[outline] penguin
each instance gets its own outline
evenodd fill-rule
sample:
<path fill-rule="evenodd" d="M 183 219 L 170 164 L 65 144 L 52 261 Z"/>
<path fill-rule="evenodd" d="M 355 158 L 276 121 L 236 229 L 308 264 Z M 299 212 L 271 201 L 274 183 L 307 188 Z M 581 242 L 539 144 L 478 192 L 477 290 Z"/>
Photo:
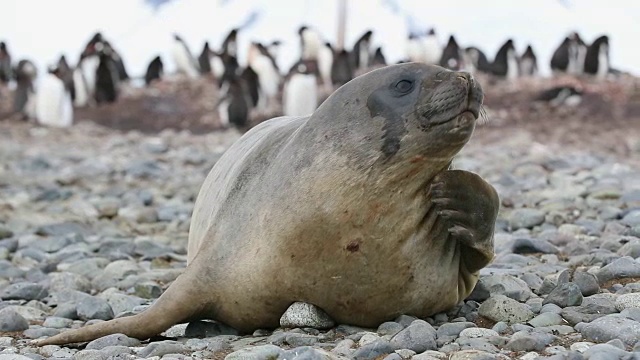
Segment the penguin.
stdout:
<path fill-rule="evenodd" d="M 599 37 L 587 48 L 584 64 L 584 73 L 591 75 L 595 75 L 596 77 L 601 79 L 605 77 L 610 71 L 609 44 L 608 36 L 604 35 Z"/>
<path fill-rule="evenodd" d="M 205 43 L 202 51 L 198 58 L 199 67 L 202 74 L 208 74 L 212 72 L 211 69 L 211 62 L 210 64 L 211 55 L 212 51 L 210 50 L 208 41 L 205 42 Z"/>
<path fill-rule="evenodd" d="M 386 59 L 384 55 L 381 47 L 378 47 L 375 52 L 372 58 L 371 63 L 372 66 L 377 67 L 386 66 L 387 64 Z"/>
<path fill-rule="evenodd" d="M 483 51 L 476 47 L 466 47 L 464 51 L 465 62 L 466 68 L 468 72 L 473 73 L 479 72 L 489 74 L 492 72 L 491 64 L 486 56 Z"/>
<path fill-rule="evenodd" d="M 17 65 L 15 71 L 15 76 L 17 84 L 17 87 L 15 91 L 13 107 L 14 112 L 22 114 L 24 120 L 36 119 L 36 96 L 34 83 L 37 76 L 37 70 L 34 64 L 28 60 L 20 60 Z"/>
<path fill-rule="evenodd" d="M 357 71 L 364 71 L 369 67 L 371 54 L 371 38 L 373 34 L 372 30 L 368 30 L 356 41 L 351 52 L 352 63 L 352 67 Z"/>
<path fill-rule="evenodd" d="M 523 76 L 534 76 L 538 74 L 537 60 L 536 56 L 533 50 L 531 45 L 528 45 L 525 51 L 522 55 L 519 60 L 519 73 Z"/>
<path fill-rule="evenodd" d="M 550 61 L 550 65 L 552 72 L 567 72 L 569 65 L 569 51 L 571 40 L 569 37 L 565 37 L 565 38 L 562 42 L 554 52 Z"/>
<path fill-rule="evenodd" d="M 257 106 L 260 98 L 260 91 L 259 76 L 250 66 L 246 66 L 242 71 L 240 76 L 247 89 L 247 93 L 249 94 L 249 107 L 252 108 Z M 230 71 L 226 70 L 225 75 L 221 83 L 222 85 L 237 75 Z"/>
<path fill-rule="evenodd" d="M 439 63 L 440 66 L 447 68 L 451 70 L 460 70 L 464 68 L 462 56 L 462 52 L 456 41 L 454 36 L 452 34 L 449 38 L 448 42 L 442 53 Z"/>
<path fill-rule="evenodd" d="M 36 97 L 36 118 L 39 123 L 46 126 L 59 127 L 68 127 L 72 125 L 73 121 L 73 108 L 70 94 L 65 88 L 64 82 L 60 78 L 60 74 L 57 65 L 49 67 L 47 72 L 40 81 Z"/>
<path fill-rule="evenodd" d="M 516 52 L 512 39 L 508 39 L 500 48 L 497 53 L 492 64 L 493 74 L 499 77 L 504 77 L 510 80 L 517 78 L 519 74 L 518 66 L 518 62 Z"/>
<path fill-rule="evenodd" d="M 326 90 L 330 90 L 333 86 L 333 83 L 331 77 L 331 71 L 334 58 L 334 50 L 330 42 L 325 42 L 324 46 L 319 51 L 317 63 L 321 81 Z"/>
<path fill-rule="evenodd" d="M 222 77 L 229 76 L 224 74 L 232 74 L 236 75 L 242 73 L 242 70 L 236 57 L 223 52 L 224 53 L 219 54 L 215 54 L 211 62 L 212 70 L 215 76 L 218 81 L 218 85 L 221 86 L 222 84 Z"/>
<path fill-rule="evenodd" d="M 189 77 L 190 78 L 198 78 L 199 70 L 196 61 L 189 50 L 188 46 L 184 41 L 178 34 L 173 34 L 173 43 L 171 51 L 172 57 L 174 62 L 176 66 L 176 71 Z"/>
<path fill-rule="evenodd" d="M 204 47 L 198 59 L 199 67 L 202 74 L 212 74 L 216 80 L 221 80 L 225 70 L 225 65 L 221 55 L 210 49 L 208 42 L 205 42 Z"/>
<path fill-rule="evenodd" d="M 156 56 L 149 64 L 146 71 L 145 78 L 145 84 L 148 86 L 153 82 L 162 78 L 164 69 L 163 68 L 163 63 L 160 56 Z"/>
<path fill-rule="evenodd" d="M 69 65 L 64 54 L 59 58 L 57 66 L 59 73 L 60 78 L 63 80 L 66 89 L 70 94 L 72 101 L 75 100 L 75 92 L 73 74 L 73 70 Z"/>
<path fill-rule="evenodd" d="M 348 52 L 344 49 L 336 53 L 333 61 L 331 69 L 331 79 L 333 86 L 339 87 L 343 85 L 348 82 L 354 78 L 354 70 L 350 61 Z"/>
<path fill-rule="evenodd" d="M 123 60 L 119 53 L 114 49 L 110 42 L 104 40 L 104 47 L 108 49 L 109 54 L 113 61 L 118 75 L 118 79 L 122 82 L 127 81 L 129 77 Z"/>
<path fill-rule="evenodd" d="M 572 86 L 557 86 L 540 92 L 533 100 L 537 102 L 547 102 L 553 107 L 565 106 L 574 107 L 580 104 L 582 100 L 583 92 L 582 90 Z"/>
<path fill-rule="evenodd" d="M 575 75 L 581 75 L 584 71 L 584 63 L 587 49 L 586 45 L 577 32 L 572 32 L 569 36 L 568 35 L 554 52 L 550 61 L 550 66 L 553 73 L 567 73 Z"/>
<path fill-rule="evenodd" d="M 301 26 L 298 31 L 300 39 L 301 49 L 301 53 L 300 60 L 318 60 L 319 52 L 321 48 L 323 43 L 320 36 L 318 32 L 306 26 Z"/>
<path fill-rule="evenodd" d="M 414 33 L 410 33 L 408 37 L 406 46 L 406 50 L 408 61 L 413 62 L 421 62 L 426 63 L 426 58 L 425 53 L 424 44 L 419 34 Z"/>
<path fill-rule="evenodd" d="M 272 59 L 261 50 L 260 44 L 254 42 L 250 46 L 248 54 L 248 66 L 258 75 L 259 89 L 259 98 L 257 108 L 261 111 L 266 111 L 271 107 L 275 105 L 276 97 L 278 94 L 280 83 L 280 74 Z"/>
<path fill-rule="evenodd" d="M 0 42 L 0 84 L 4 83 L 5 84 L 9 82 L 13 76 L 12 75 L 12 65 L 11 56 L 8 50 L 7 46 L 5 42 Z"/>
<path fill-rule="evenodd" d="M 311 60 L 301 60 L 293 66 L 286 77 L 283 94 L 283 111 L 285 116 L 304 116 L 309 115 L 314 112 L 318 105 L 318 92 L 317 83 L 319 75 L 319 70 L 315 61 Z"/>
<path fill-rule="evenodd" d="M 112 55 L 112 51 L 110 47 L 103 47 L 98 49 L 99 64 L 96 70 L 95 89 L 94 98 L 97 104 L 108 103 L 116 102 L 118 95 L 120 77 L 117 68 L 117 64 Z"/>
<path fill-rule="evenodd" d="M 220 98 L 216 106 L 222 127 L 226 128 L 232 125 L 241 131 L 246 130 L 249 123 L 249 111 L 252 103 L 247 87 L 242 78 L 236 74 L 228 74 L 229 76 L 225 78 L 222 85 Z"/>
<path fill-rule="evenodd" d="M 234 27 L 223 41 L 221 48 L 223 53 L 224 53 L 237 58 L 238 54 L 238 48 L 237 41 L 238 29 Z"/>
<path fill-rule="evenodd" d="M 428 32 L 426 36 L 421 38 L 423 50 L 424 55 L 423 55 L 425 63 L 434 65 L 439 63 L 442 57 L 443 50 L 434 28 L 431 28 Z"/>
<path fill-rule="evenodd" d="M 103 43 L 95 39 L 101 39 L 100 32 L 91 39 L 81 54 L 79 62 L 73 72 L 74 106 L 78 107 L 82 107 L 94 104 L 94 100 L 96 87 L 96 78 L 97 70 L 100 64 L 100 58 L 99 53 L 104 47 Z"/>

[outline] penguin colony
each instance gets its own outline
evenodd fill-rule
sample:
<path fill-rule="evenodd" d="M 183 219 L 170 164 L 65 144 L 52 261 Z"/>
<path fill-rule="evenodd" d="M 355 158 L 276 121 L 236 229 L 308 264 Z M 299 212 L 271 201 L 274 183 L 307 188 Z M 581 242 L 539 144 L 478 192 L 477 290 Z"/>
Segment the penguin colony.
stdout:
<path fill-rule="evenodd" d="M 374 31 L 367 31 L 359 37 L 350 50 L 337 48 L 316 30 L 308 26 L 301 26 L 298 30 L 300 53 L 298 60 L 285 72 L 277 65 L 281 42 L 277 40 L 270 43 L 250 42 L 244 67 L 238 60 L 238 37 L 241 29 L 235 28 L 229 32 L 218 49 L 213 49 L 207 41 L 199 55 L 194 55 L 179 34 L 173 34 L 170 56 L 178 73 L 187 78 L 193 79 L 204 76 L 215 81 L 219 89 L 219 99 L 213 99 L 222 126 L 247 130 L 251 111 L 263 113 L 277 111 L 279 103 L 285 116 L 303 116 L 312 113 L 320 103 L 320 99 L 360 74 L 388 64 L 382 48 L 374 45 Z M 0 87 L 12 81 L 16 83 L 13 110 L 26 120 L 35 120 L 46 126 L 67 127 L 73 125 L 73 108 L 92 107 L 117 101 L 123 87 L 130 79 L 120 54 L 99 31 L 89 41 L 83 49 L 75 66 L 70 65 L 64 55 L 39 78 L 34 64 L 28 58 L 13 63 L 6 42 L 0 42 Z M 401 62 L 421 62 L 438 65 L 451 69 L 485 74 L 496 79 L 514 80 L 521 77 L 532 77 L 538 75 L 538 61 L 532 46 L 528 45 L 523 53 L 518 54 L 513 40 L 507 39 L 492 59 L 476 46 L 462 47 L 452 34 L 443 45 L 435 30 L 431 29 L 423 33 L 410 33 L 406 42 L 406 56 Z M 617 71 L 611 67 L 608 36 L 602 35 L 589 44 L 585 43 L 577 32 L 573 32 L 564 39 L 552 55 L 550 66 L 554 75 L 592 76 L 600 80 Z M 151 60 L 143 77 L 146 87 L 166 80 L 163 58 L 156 56 Z M 566 97 L 576 95 L 574 89 L 553 89 L 540 99 L 560 94 Z"/>

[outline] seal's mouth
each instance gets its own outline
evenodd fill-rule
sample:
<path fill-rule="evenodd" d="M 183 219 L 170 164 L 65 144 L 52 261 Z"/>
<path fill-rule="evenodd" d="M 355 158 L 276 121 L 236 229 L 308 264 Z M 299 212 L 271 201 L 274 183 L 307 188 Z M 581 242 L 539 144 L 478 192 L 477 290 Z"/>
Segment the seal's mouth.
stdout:
<path fill-rule="evenodd" d="M 451 77 L 446 81 L 442 81 L 440 85 L 432 95 L 429 100 L 429 105 L 421 114 L 424 120 L 427 128 L 433 126 L 446 124 L 456 121 L 456 127 L 473 124 L 480 116 L 483 97 L 482 89 L 472 76 L 466 73 L 449 73 Z"/>

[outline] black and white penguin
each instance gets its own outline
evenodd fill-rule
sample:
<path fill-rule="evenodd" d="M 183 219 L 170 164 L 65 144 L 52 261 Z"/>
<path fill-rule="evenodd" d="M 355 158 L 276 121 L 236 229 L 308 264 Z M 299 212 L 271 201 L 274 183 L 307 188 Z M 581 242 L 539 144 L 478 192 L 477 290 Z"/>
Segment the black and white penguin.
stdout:
<path fill-rule="evenodd" d="M 517 54 L 512 39 L 508 39 L 499 49 L 495 57 L 492 66 L 494 76 L 503 77 L 512 80 L 517 78 L 519 74 Z"/>
<path fill-rule="evenodd" d="M 464 67 L 464 63 L 463 59 L 462 52 L 458 44 L 453 35 L 451 35 L 445 48 L 443 49 L 441 58 L 439 62 L 440 66 L 447 68 L 451 70 L 462 70 Z"/>
<path fill-rule="evenodd" d="M 97 104 L 108 103 L 116 102 L 118 96 L 120 80 L 117 64 L 110 47 L 98 47 L 99 64 L 96 70 L 95 91 L 94 98 Z"/>
<path fill-rule="evenodd" d="M 107 50 L 115 65 L 119 81 L 123 82 L 129 79 L 129 76 L 126 70 L 123 59 L 120 55 L 111 44 L 110 42 L 104 41 L 103 43 L 105 48 L 109 50 Z"/>
<path fill-rule="evenodd" d="M 285 116 L 305 116 L 314 112 L 318 105 L 318 91 L 317 83 L 319 79 L 319 71 L 317 62 L 313 60 L 301 60 L 292 67 L 286 77 L 283 93 L 283 111 Z"/>
<path fill-rule="evenodd" d="M 538 74 L 537 58 L 533 50 L 531 45 L 528 45 L 525 51 L 521 56 L 519 60 L 519 72 L 521 76 L 534 76 Z"/>
<path fill-rule="evenodd" d="M 438 64 L 442 58 L 443 50 L 442 46 L 437 36 L 435 29 L 431 28 L 426 35 L 421 39 L 424 53 L 424 62 L 428 64 Z"/>
<path fill-rule="evenodd" d="M 540 92 L 533 100 L 537 102 L 545 102 L 554 107 L 565 106 L 574 107 L 580 104 L 582 100 L 583 91 L 573 86 L 557 86 Z"/>
<path fill-rule="evenodd" d="M 70 94 L 66 89 L 63 81 L 59 76 L 59 70 L 56 64 L 49 67 L 47 72 L 40 81 L 37 91 L 35 108 L 36 118 L 39 123 L 46 126 L 57 127 L 68 127 L 72 125 L 73 121 L 73 108 Z"/>
<path fill-rule="evenodd" d="M 609 49 L 609 41 L 608 36 L 604 35 L 599 37 L 587 48 L 584 65 L 584 72 L 587 74 L 594 75 L 599 78 L 604 78 L 609 73 L 611 65 L 610 66 Z"/>
<path fill-rule="evenodd" d="M 386 66 L 387 64 L 386 59 L 384 55 L 381 47 L 378 47 L 375 52 L 372 58 L 371 62 L 371 66 L 377 67 Z"/>
<path fill-rule="evenodd" d="M 237 38 L 239 29 L 234 28 L 228 34 L 223 41 L 221 48 L 223 53 L 224 53 L 237 58 L 238 54 L 238 49 Z"/>
<path fill-rule="evenodd" d="M 324 46 L 320 48 L 317 61 L 318 70 L 320 75 L 321 82 L 325 89 L 325 91 L 329 91 L 333 88 L 333 83 L 331 77 L 331 71 L 335 54 L 333 47 L 330 42 L 325 42 Z"/>
<path fill-rule="evenodd" d="M 35 82 L 37 75 L 37 70 L 34 64 L 28 60 L 20 60 L 17 65 L 15 71 L 15 76 L 17 84 L 14 97 L 13 108 L 15 113 L 21 113 L 25 120 L 35 119 L 36 115 L 36 101 Z"/>
<path fill-rule="evenodd" d="M 204 47 L 198 59 L 199 67 L 202 74 L 211 74 L 219 81 L 221 80 L 224 74 L 226 65 L 223 59 L 223 56 L 210 49 L 208 42 L 205 42 Z M 234 72 L 238 68 L 233 66 L 235 64 L 230 64 Z M 229 54 L 227 57 L 231 57 Z"/>
<path fill-rule="evenodd" d="M 257 106 L 260 99 L 260 87 L 259 76 L 250 66 L 246 66 L 242 71 L 240 76 L 242 80 L 246 87 L 246 90 L 249 96 L 249 107 L 253 108 Z M 230 80 L 237 75 L 232 72 L 227 70 L 223 78 L 222 85 L 223 87 L 227 80 Z"/>
<path fill-rule="evenodd" d="M 164 72 L 164 68 L 163 63 L 160 56 L 156 56 L 149 64 L 146 71 L 145 76 L 145 84 L 148 86 L 153 82 L 157 80 L 161 80 Z"/>
<path fill-rule="evenodd" d="M 79 62 L 73 72 L 73 80 L 74 98 L 73 102 L 76 107 L 82 107 L 94 104 L 96 85 L 96 76 L 98 67 L 100 63 L 100 59 L 99 52 L 104 49 L 103 35 L 98 31 L 89 41 L 81 53 Z"/>
<path fill-rule="evenodd" d="M 281 76 L 272 58 L 261 49 L 260 45 L 256 43 L 252 43 L 249 49 L 247 62 L 249 67 L 258 75 L 259 85 L 259 100 L 257 105 L 258 111 L 267 111 L 275 105 L 280 86 Z"/>
<path fill-rule="evenodd" d="M 248 91 L 247 85 L 242 77 L 237 74 L 226 74 L 229 75 L 222 80 L 221 95 L 216 107 L 222 127 L 226 128 L 232 125 L 241 131 L 245 130 L 249 124 L 249 116 L 252 100 Z"/>
<path fill-rule="evenodd" d="M 70 93 L 72 101 L 75 100 L 75 92 L 73 76 L 73 69 L 69 65 L 64 54 L 59 59 L 57 65 L 58 72 L 59 76 L 63 81 L 68 92 Z"/>
<path fill-rule="evenodd" d="M 489 74 L 492 72 L 491 64 L 483 51 L 476 47 L 467 47 L 464 51 L 465 62 L 466 70 L 471 73 L 475 73 L 479 72 Z"/>
<path fill-rule="evenodd" d="M 348 52 L 344 49 L 338 52 L 337 52 L 334 58 L 331 69 L 331 79 L 333 86 L 338 87 L 343 85 L 354 78 L 355 74 L 354 70 L 351 63 Z"/>
<path fill-rule="evenodd" d="M 184 40 L 179 36 L 180 35 L 175 34 L 173 36 L 173 44 L 171 50 L 171 54 L 176 67 L 176 71 L 189 77 L 190 78 L 198 78 L 199 71 L 196 60 L 193 56 Z"/>
<path fill-rule="evenodd" d="M 209 46 L 209 44 L 207 40 L 204 45 L 203 49 L 198 58 L 199 67 L 202 74 L 207 74 L 211 73 L 211 67 L 210 60 L 212 56 L 212 52 Z"/>
<path fill-rule="evenodd" d="M 7 83 L 11 80 L 12 76 L 12 62 L 10 53 L 5 42 L 0 42 L 0 83 Z"/>
<path fill-rule="evenodd" d="M 320 35 L 317 31 L 306 26 L 301 26 L 298 31 L 300 39 L 301 49 L 301 53 L 300 60 L 318 60 L 320 50 L 323 46 L 323 42 Z"/>
<path fill-rule="evenodd" d="M 584 63 L 587 49 L 586 45 L 577 32 L 574 32 L 565 38 L 558 48 L 553 53 L 550 63 L 551 70 L 555 73 L 567 73 L 575 75 L 581 75 L 584 71 Z"/>
<path fill-rule="evenodd" d="M 371 39 L 373 32 L 370 30 L 368 30 L 356 41 L 351 51 L 352 65 L 356 72 L 365 70 L 369 67 L 371 58 L 371 46 L 372 48 Z"/>

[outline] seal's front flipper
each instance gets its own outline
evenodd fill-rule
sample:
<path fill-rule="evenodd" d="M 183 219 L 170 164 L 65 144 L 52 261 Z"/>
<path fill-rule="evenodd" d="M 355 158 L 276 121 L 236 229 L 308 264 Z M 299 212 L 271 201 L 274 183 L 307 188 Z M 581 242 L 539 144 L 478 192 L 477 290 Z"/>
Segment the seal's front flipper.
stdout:
<path fill-rule="evenodd" d="M 437 175 L 431 185 L 430 193 L 432 202 L 439 217 L 444 220 L 452 238 L 460 242 L 461 248 L 461 260 L 468 273 L 475 273 L 489 263 L 494 258 L 493 237 L 499 206 L 499 198 L 495 189 L 478 175 L 467 171 L 459 170 L 447 170 Z"/>

